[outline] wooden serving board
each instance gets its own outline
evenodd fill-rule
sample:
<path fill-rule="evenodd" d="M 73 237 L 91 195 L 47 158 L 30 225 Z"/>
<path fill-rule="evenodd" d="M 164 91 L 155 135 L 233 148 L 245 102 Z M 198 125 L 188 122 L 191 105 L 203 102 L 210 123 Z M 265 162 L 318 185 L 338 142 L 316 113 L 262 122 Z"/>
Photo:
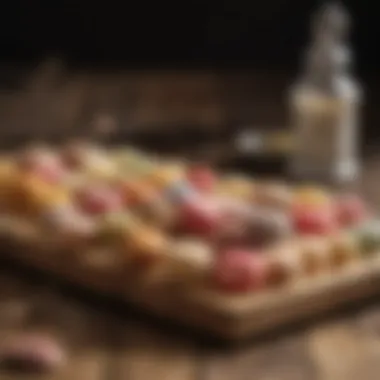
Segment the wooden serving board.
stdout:
<path fill-rule="evenodd" d="M 275 328 L 334 308 L 345 303 L 376 294 L 380 289 L 380 255 L 375 255 L 371 258 L 355 262 L 341 270 L 298 281 L 279 290 L 267 291 L 256 294 L 236 296 L 230 296 L 203 289 L 183 289 L 172 284 L 145 283 L 137 282 L 123 273 L 123 287 L 115 283 L 115 274 L 103 275 L 94 272 L 84 271 L 76 266 L 75 261 L 69 259 L 69 253 L 58 253 L 36 248 L 32 235 L 23 234 L 21 229 L 12 228 L 10 224 L 0 224 L 0 240 L 7 256 L 29 266 L 57 276 L 67 282 L 95 292 L 119 298 L 121 302 L 131 303 L 149 312 L 161 317 L 199 328 L 223 339 L 234 340 L 244 339 L 253 335 L 263 333 Z"/>

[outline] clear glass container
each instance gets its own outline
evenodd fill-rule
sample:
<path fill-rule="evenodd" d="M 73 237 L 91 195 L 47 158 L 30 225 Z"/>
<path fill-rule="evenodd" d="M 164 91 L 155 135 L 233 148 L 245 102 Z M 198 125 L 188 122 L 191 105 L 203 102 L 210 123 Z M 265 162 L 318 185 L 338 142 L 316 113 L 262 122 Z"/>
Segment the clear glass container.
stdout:
<path fill-rule="evenodd" d="M 326 92 L 304 83 L 299 84 L 293 87 L 290 96 L 291 120 L 294 136 L 293 152 L 290 160 L 291 172 L 295 177 L 311 180 L 334 182 L 345 182 L 355 180 L 359 174 L 359 154 L 358 150 L 360 137 L 358 126 L 361 98 L 361 91 L 359 87 L 354 81 L 347 77 L 336 80 L 334 92 Z"/>
<path fill-rule="evenodd" d="M 290 94 L 291 125 L 293 129 L 294 141 L 293 151 L 290 161 L 290 169 L 293 176 L 307 180 L 327 181 L 331 183 L 345 183 L 355 180 L 359 174 L 359 129 L 360 123 L 359 116 L 363 91 L 350 74 L 352 59 L 346 40 L 349 23 L 349 18 L 345 10 L 340 3 L 329 3 L 314 17 L 312 46 L 306 51 L 304 70 L 300 80 L 292 88 Z"/>

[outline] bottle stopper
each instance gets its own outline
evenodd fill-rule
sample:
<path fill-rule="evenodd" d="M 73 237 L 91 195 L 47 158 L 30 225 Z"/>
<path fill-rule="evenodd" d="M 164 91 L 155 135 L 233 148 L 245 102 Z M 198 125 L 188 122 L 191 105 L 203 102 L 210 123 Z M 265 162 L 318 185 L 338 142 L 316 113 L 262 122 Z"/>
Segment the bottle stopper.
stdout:
<path fill-rule="evenodd" d="M 348 14 L 343 6 L 340 2 L 327 3 L 314 17 L 312 24 L 313 41 L 311 47 L 307 50 L 305 60 L 304 82 L 313 87 L 317 90 L 328 93 L 335 92 L 340 78 L 349 74 L 349 66 L 352 59 L 351 54 L 346 42 L 349 30 L 350 22 Z"/>

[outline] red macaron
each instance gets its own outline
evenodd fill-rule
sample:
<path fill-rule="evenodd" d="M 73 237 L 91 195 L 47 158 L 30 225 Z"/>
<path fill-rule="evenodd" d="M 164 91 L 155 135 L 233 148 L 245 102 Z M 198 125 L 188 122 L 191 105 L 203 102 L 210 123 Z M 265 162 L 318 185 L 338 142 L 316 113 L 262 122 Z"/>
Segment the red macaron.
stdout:
<path fill-rule="evenodd" d="M 335 205 L 336 215 L 340 225 L 343 227 L 349 227 L 354 226 L 360 223 L 365 220 L 369 217 L 369 211 L 364 201 L 358 196 L 354 194 L 347 194 L 338 198 Z"/>
<path fill-rule="evenodd" d="M 293 226 L 295 231 L 300 234 L 325 235 L 331 234 L 337 230 L 338 226 L 338 222 L 333 208 L 329 206 L 316 207 L 298 207 L 293 210 Z"/>
<path fill-rule="evenodd" d="M 221 252 L 217 257 L 214 268 L 212 280 L 216 288 L 224 292 L 233 293 L 243 293 L 263 288 L 265 286 L 268 269 L 265 257 L 261 254 L 242 249 L 233 249 L 233 248 Z"/>
<path fill-rule="evenodd" d="M 123 208 L 124 204 L 120 191 L 109 186 L 94 185 L 90 187 L 86 187 L 79 190 L 76 195 L 78 205 L 85 213 L 94 215 L 101 214 L 108 212 L 114 212 L 119 211 Z"/>
<path fill-rule="evenodd" d="M 209 192 L 213 190 L 215 186 L 216 182 L 216 176 L 214 172 L 209 167 L 205 166 L 198 165 L 194 165 L 188 169 L 187 174 L 187 178 L 191 185 L 196 189 L 202 192 Z"/>

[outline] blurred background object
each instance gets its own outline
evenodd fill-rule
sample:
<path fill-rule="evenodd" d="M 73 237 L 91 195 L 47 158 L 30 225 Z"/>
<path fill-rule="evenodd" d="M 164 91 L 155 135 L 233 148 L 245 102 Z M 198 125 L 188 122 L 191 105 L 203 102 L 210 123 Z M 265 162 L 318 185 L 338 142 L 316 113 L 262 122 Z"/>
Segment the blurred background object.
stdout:
<path fill-rule="evenodd" d="M 332 2 L 321 8 L 313 18 L 311 23 L 312 41 L 305 54 L 304 65 L 298 79 L 291 92 L 291 114 L 290 127 L 294 132 L 295 145 L 290 160 L 290 166 L 295 175 L 303 179 L 318 181 L 326 181 L 331 184 L 344 185 L 357 181 L 360 170 L 358 151 L 362 125 L 360 118 L 363 101 L 363 96 L 360 85 L 351 71 L 354 62 L 353 55 L 347 38 L 351 21 L 345 7 L 338 2 Z"/>

